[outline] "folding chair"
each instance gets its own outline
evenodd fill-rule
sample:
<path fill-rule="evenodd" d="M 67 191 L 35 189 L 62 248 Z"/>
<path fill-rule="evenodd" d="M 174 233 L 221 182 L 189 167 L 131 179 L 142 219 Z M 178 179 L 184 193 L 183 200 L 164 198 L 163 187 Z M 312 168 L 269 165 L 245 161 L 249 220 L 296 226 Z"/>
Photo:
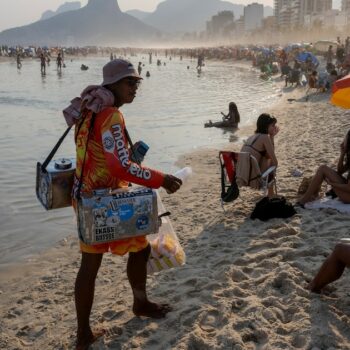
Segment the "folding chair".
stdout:
<path fill-rule="evenodd" d="M 263 174 L 261 172 L 259 164 L 256 158 L 248 152 L 241 152 L 219 151 L 219 157 L 221 169 L 221 204 L 223 208 L 224 203 L 232 202 L 239 197 L 239 187 L 248 186 L 262 191 L 265 197 L 269 187 L 274 186 L 277 195 L 277 186 L 274 174 L 277 166 L 270 166 Z M 244 178 L 246 179 L 237 178 L 238 160 L 244 161 L 246 169 L 245 173 L 248 175 Z"/>

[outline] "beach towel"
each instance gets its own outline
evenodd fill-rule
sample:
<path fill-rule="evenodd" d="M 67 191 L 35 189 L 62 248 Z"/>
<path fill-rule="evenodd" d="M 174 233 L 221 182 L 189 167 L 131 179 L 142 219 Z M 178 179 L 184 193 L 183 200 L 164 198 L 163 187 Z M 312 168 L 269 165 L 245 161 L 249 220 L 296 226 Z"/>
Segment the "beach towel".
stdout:
<path fill-rule="evenodd" d="M 236 181 L 239 187 L 244 186 L 248 186 L 252 188 L 259 189 L 261 188 L 261 183 L 260 181 L 261 173 L 256 161 L 255 163 L 252 158 L 250 153 L 246 152 L 240 152 L 238 160 L 237 165 Z"/>
<path fill-rule="evenodd" d="M 350 204 L 346 204 L 342 202 L 338 199 L 333 199 L 329 197 L 324 197 L 324 198 L 308 203 L 305 204 L 305 208 L 308 209 L 324 209 L 328 208 L 329 209 L 333 209 L 345 214 L 350 214 Z"/>
<path fill-rule="evenodd" d="M 91 85 L 86 88 L 82 92 L 80 97 L 74 98 L 69 106 L 63 110 L 63 114 L 68 126 L 74 125 L 80 117 L 83 110 L 89 110 L 97 114 L 106 108 L 114 105 L 114 96 L 112 92 L 105 88 L 100 85 Z"/>

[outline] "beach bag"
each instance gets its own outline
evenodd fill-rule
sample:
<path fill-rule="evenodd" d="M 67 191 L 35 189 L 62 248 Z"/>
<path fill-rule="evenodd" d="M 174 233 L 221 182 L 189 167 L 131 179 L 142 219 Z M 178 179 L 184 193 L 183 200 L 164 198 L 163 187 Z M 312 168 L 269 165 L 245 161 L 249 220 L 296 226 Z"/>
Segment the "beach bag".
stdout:
<path fill-rule="evenodd" d="M 166 211 L 157 190 L 157 198 L 159 214 L 159 217 L 161 221 L 158 234 L 148 236 L 151 247 L 151 251 L 147 265 L 147 273 L 152 274 L 156 272 L 182 266 L 186 263 L 186 256 L 184 251 L 173 228 L 169 217 L 170 213 Z"/>
<path fill-rule="evenodd" d="M 259 202 L 257 202 L 255 207 L 251 215 L 252 220 L 258 219 L 262 221 L 266 221 L 273 218 L 288 218 L 295 215 L 296 212 L 292 204 L 287 201 L 285 197 L 281 196 L 276 197 L 272 198 L 267 197 L 263 197 Z"/>

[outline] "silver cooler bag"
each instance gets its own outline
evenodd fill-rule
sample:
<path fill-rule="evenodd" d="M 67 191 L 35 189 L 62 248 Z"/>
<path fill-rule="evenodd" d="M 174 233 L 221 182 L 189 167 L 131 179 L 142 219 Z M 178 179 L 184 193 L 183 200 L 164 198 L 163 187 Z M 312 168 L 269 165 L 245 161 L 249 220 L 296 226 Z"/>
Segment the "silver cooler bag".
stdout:
<path fill-rule="evenodd" d="M 71 195 L 76 164 L 75 159 L 69 158 L 63 158 L 50 161 L 44 170 L 41 163 L 37 163 L 36 180 L 36 194 L 38 199 L 43 206 L 47 210 L 62 208 L 67 207 L 72 205 L 72 200 Z"/>
<path fill-rule="evenodd" d="M 108 190 L 100 190 L 94 191 L 90 194 L 82 193 L 78 203 L 78 230 L 80 239 L 85 243 L 91 245 L 115 241 L 127 238 L 152 234 L 159 232 L 159 223 L 156 191 L 145 187 L 130 187 L 126 189 L 120 189 L 112 191 Z"/>

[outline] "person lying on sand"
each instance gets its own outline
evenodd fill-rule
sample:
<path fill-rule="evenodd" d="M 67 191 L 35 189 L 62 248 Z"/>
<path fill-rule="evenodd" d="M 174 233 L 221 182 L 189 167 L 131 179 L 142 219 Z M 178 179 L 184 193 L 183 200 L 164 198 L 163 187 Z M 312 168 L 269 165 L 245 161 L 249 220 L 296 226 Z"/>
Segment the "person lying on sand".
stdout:
<path fill-rule="evenodd" d="M 326 181 L 331 187 L 337 197 L 344 203 L 350 203 L 350 172 L 345 178 L 343 174 L 350 170 L 350 129 L 340 146 L 340 155 L 337 166 L 337 171 L 325 165 L 321 165 L 318 169 L 305 193 L 296 204 L 302 207 L 307 203 L 312 201 L 318 198 L 323 181 Z"/>
<path fill-rule="evenodd" d="M 254 156 L 258 162 L 262 173 L 266 171 L 269 167 L 273 166 L 277 167 L 278 163 L 275 153 L 274 146 L 274 138 L 279 131 L 276 118 L 273 117 L 268 114 L 261 114 L 257 121 L 257 128 L 254 135 L 248 138 L 241 150 L 241 152 L 247 152 Z M 271 197 L 274 195 L 273 191 L 273 187 L 269 187 L 268 191 L 268 196 Z"/>
<path fill-rule="evenodd" d="M 317 293 L 321 293 L 321 290 L 327 285 L 339 279 L 342 275 L 346 267 L 350 267 L 350 240 L 345 240 L 337 244 L 332 253 L 328 257 L 323 264 L 317 274 L 307 287 L 311 292 Z"/>

